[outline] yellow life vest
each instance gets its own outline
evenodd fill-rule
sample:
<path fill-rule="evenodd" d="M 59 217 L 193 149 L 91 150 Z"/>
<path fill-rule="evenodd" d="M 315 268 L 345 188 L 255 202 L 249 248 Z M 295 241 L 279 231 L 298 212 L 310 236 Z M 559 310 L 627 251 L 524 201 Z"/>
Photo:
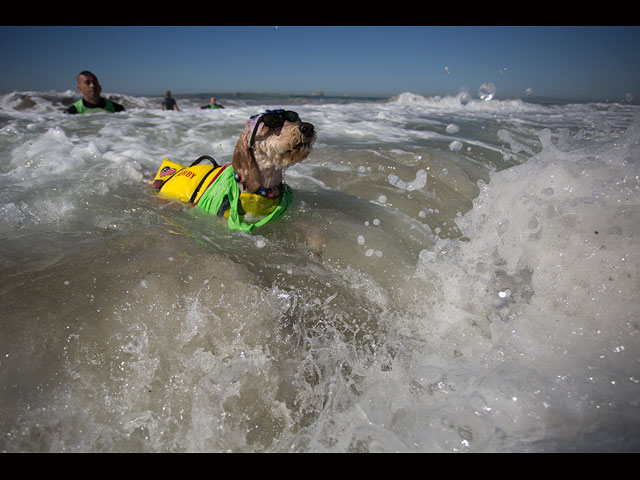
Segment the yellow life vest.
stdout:
<path fill-rule="evenodd" d="M 189 166 L 179 164 L 168 159 L 164 159 L 153 181 L 153 186 L 159 190 L 159 195 L 163 197 L 177 200 L 188 203 L 196 204 L 208 185 L 215 177 L 215 175 L 223 168 L 216 165 L 198 164 L 198 160 Z"/>
<path fill-rule="evenodd" d="M 153 181 L 153 186 L 159 190 L 159 195 L 163 197 L 197 205 L 204 192 L 217 180 L 219 175 L 227 168 L 233 169 L 230 165 L 219 167 L 211 157 L 203 156 L 188 166 L 164 159 Z M 281 198 L 267 198 L 258 194 L 241 192 L 237 208 L 238 214 L 243 215 L 248 213 L 259 216 L 270 215 L 280 203 Z M 220 206 L 220 211 L 212 213 L 229 218 L 229 201 Z M 214 164 L 210 165 L 198 163 L 204 159 L 211 159 Z"/>

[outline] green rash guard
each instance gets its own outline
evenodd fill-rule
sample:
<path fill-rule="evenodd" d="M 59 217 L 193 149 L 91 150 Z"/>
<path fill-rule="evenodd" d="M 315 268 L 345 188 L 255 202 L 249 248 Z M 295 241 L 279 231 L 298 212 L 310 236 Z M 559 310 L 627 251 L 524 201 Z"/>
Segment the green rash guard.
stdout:
<path fill-rule="evenodd" d="M 83 99 L 81 99 L 76 102 L 72 105 L 76 108 L 76 113 L 80 114 L 97 112 L 104 111 L 114 113 L 121 110 L 116 108 L 116 104 L 110 100 L 104 98 L 104 106 L 89 107 L 85 105 Z M 119 107 L 123 110 L 125 108 Z"/>
<path fill-rule="evenodd" d="M 281 216 L 289 206 L 292 200 L 292 193 L 290 188 L 285 183 L 285 188 L 280 202 L 274 210 L 268 215 L 255 223 L 246 223 L 242 220 L 238 210 L 238 205 L 240 201 L 240 193 L 238 185 L 234 178 L 234 168 L 230 165 L 223 169 L 213 183 L 203 194 L 196 205 L 201 209 L 208 212 L 218 212 L 226 197 L 228 197 L 230 208 L 228 223 L 228 228 L 232 230 L 241 230 L 248 233 L 254 229 L 263 225 Z"/>

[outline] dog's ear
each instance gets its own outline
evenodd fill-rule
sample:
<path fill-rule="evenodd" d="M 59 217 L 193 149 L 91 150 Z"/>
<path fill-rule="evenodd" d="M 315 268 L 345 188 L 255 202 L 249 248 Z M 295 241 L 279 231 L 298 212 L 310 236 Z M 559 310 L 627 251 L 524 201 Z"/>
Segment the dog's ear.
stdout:
<path fill-rule="evenodd" d="M 252 152 L 249 150 L 247 142 L 243 135 L 241 137 L 235 147 L 232 159 L 232 165 L 235 171 L 240 177 L 245 189 L 249 192 L 254 193 L 260 188 L 260 179 L 258 166 Z"/>

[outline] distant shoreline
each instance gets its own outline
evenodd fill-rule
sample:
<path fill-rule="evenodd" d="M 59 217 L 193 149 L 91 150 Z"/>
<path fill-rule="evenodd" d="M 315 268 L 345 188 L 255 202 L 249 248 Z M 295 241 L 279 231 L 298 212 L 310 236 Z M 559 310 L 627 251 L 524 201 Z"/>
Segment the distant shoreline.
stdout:
<path fill-rule="evenodd" d="M 376 96 L 295 94 L 242 92 L 202 92 L 200 93 L 174 93 L 173 97 L 178 99 L 207 102 L 212 95 L 219 99 L 222 103 L 227 102 L 244 101 L 262 103 L 275 101 L 279 103 L 290 101 L 314 104 L 335 103 L 369 102 L 373 103 L 389 101 L 406 93 L 432 101 L 437 101 L 441 99 L 454 98 L 459 95 L 432 95 L 416 94 L 412 92 L 403 92 L 388 97 Z M 519 97 L 506 97 L 494 96 L 493 101 L 521 101 L 528 104 L 551 106 L 561 106 L 573 104 L 601 104 L 640 105 L 640 99 L 630 98 L 590 100 L 584 99 L 566 99 L 554 97 L 532 95 Z M 12 96 L 19 102 L 14 108 L 18 110 L 28 110 L 36 106 L 31 97 L 41 97 L 52 101 L 54 105 L 61 104 L 64 108 L 79 98 L 79 93 L 69 90 L 62 92 L 46 91 L 16 91 L 0 94 L 0 98 Z M 156 100 L 160 101 L 164 97 L 164 93 L 148 94 L 110 93 L 104 92 L 104 97 L 117 101 L 123 101 L 125 97 Z M 478 100 L 476 96 L 471 98 Z M 136 106 L 134 101 L 132 107 Z"/>

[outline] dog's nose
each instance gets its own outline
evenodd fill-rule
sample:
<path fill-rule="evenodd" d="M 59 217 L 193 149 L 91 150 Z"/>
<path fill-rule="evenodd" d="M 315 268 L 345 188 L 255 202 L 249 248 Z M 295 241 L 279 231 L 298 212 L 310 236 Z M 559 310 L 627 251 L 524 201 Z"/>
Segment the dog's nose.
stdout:
<path fill-rule="evenodd" d="M 307 137 L 311 137 L 313 135 L 314 131 L 314 127 L 312 124 L 304 122 L 300 124 L 299 129 L 301 133 Z"/>

